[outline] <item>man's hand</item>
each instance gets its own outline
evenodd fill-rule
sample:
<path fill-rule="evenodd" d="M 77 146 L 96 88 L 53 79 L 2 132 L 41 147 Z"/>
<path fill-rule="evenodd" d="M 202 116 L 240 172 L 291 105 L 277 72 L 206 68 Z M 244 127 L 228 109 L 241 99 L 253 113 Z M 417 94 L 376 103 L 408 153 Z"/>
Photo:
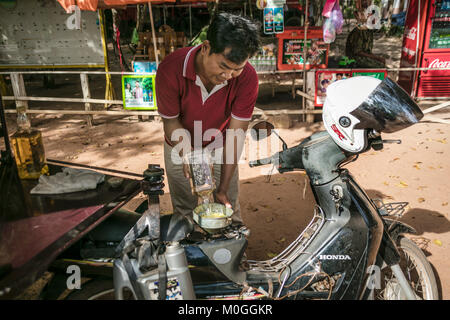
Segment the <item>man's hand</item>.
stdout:
<path fill-rule="evenodd" d="M 227 196 L 225 191 L 221 191 L 219 190 L 216 194 L 216 200 L 220 203 L 224 204 L 226 207 L 231 208 L 232 208 L 232 206 Z"/>
<path fill-rule="evenodd" d="M 188 164 L 184 163 L 183 164 L 183 171 L 184 175 L 188 180 L 190 177 L 190 169 Z"/>

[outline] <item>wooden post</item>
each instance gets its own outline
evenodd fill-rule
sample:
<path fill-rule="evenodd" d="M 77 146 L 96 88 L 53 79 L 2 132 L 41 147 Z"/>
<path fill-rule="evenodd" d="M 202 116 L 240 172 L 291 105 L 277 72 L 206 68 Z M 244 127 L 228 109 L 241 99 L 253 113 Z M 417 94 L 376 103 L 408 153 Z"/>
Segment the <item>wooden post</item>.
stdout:
<path fill-rule="evenodd" d="M 192 7 L 190 3 L 189 6 L 189 22 L 190 36 L 191 41 L 193 36 L 192 31 Z"/>
<path fill-rule="evenodd" d="M 104 53 L 105 72 L 108 72 L 109 72 L 108 56 L 108 52 L 106 42 L 106 29 L 104 23 L 105 23 L 104 14 L 103 10 L 99 9 L 98 12 L 99 21 L 101 32 L 101 37 L 102 45 Z M 115 94 L 113 86 L 111 80 L 111 74 L 107 73 L 105 75 L 106 80 L 105 91 L 105 100 L 114 100 L 115 98 Z M 104 106 L 105 110 L 110 105 L 106 104 Z"/>
<path fill-rule="evenodd" d="M 0 95 L 3 97 L 12 95 L 11 89 L 9 88 L 4 79 L 4 76 L 0 74 Z M 6 107 L 13 106 L 14 102 L 12 101 L 4 101 L 3 104 Z"/>
<path fill-rule="evenodd" d="M 294 72 L 292 79 L 292 83 L 291 90 L 292 97 L 294 100 L 296 96 L 295 89 L 295 85 L 296 75 Z"/>
<path fill-rule="evenodd" d="M 22 74 L 18 73 L 11 73 L 10 76 L 11 76 L 11 80 L 14 96 L 15 98 L 20 97 L 24 97 L 26 96 L 26 92 Z M 26 101 L 21 101 L 16 99 L 15 101 L 16 105 L 16 109 L 17 111 L 26 112 L 28 108 L 28 102 Z"/>
<path fill-rule="evenodd" d="M 159 65 L 158 49 L 157 48 L 156 36 L 154 24 L 153 18 L 152 7 L 151 2 L 148 2 L 149 12 L 150 17 L 152 34 L 154 51 L 155 57 L 156 66 L 158 67 Z"/>
<path fill-rule="evenodd" d="M 307 34 L 309 21 L 308 20 L 308 12 L 309 2 L 310 1 L 306 0 L 305 10 L 304 21 L 304 34 L 303 53 L 303 57 L 304 61 L 303 66 L 303 92 L 306 92 L 306 70 L 307 50 Z M 302 101 L 302 106 L 303 110 L 306 110 L 306 100 L 303 96 Z M 305 116 L 303 116 L 303 120 L 305 120 Z"/>
<path fill-rule="evenodd" d="M 90 99 L 91 97 L 88 80 L 88 75 L 86 74 L 80 74 L 81 85 L 83 93 L 83 97 L 86 99 Z M 87 123 L 89 128 L 92 127 L 93 117 L 92 115 L 87 115 Z M 91 104 L 87 102 L 85 104 L 85 110 L 87 111 L 91 111 Z"/>

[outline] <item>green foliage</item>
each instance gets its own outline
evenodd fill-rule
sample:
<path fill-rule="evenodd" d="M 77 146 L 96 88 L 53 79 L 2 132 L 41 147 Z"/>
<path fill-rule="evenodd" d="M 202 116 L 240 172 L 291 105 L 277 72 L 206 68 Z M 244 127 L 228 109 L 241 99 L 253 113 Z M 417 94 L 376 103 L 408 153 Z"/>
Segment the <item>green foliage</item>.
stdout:
<path fill-rule="evenodd" d="M 209 25 L 204 27 L 203 27 L 199 33 L 193 38 L 189 44 L 189 46 L 194 46 L 202 43 L 207 37 L 207 33 Z"/>
<path fill-rule="evenodd" d="M 355 18 L 354 15 L 354 11 L 356 10 L 353 6 L 349 6 L 344 8 L 342 13 L 343 13 L 344 20 L 345 19 L 351 19 Z"/>

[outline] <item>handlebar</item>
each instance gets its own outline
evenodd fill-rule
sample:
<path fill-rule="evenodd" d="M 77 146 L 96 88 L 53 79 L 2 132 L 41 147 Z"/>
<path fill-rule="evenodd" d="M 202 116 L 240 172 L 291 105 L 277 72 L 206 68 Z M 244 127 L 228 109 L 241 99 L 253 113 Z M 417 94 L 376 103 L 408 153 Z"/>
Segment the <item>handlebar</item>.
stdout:
<path fill-rule="evenodd" d="M 393 140 L 382 140 L 383 143 L 389 143 L 400 144 L 403 142 L 399 139 L 395 139 Z"/>
<path fill-rule="evenodd" d="M 352 158 L 356 153 L 347 152 L 339 147 L 333 140 L 327 138 L 331 138 L 326 132 L 322 131 L 314 134 L 302 141 L 299 145 L 277 152 L 269 157 L 247 162 L 250 167 L 260 166 L 270 164 L 274 164 L 277 169 L 280 173 L 296 170 L 311 170 L 315 172 L 318 170 L 324 171 L 323 166 L 328 166 L 332 172 L 348 159 Z M 383 144 L 388 143 L 400 144 L 401 140 L 396 139 L 382 140 L 380 134 L 375 134 L 368 137 L 368 143 L 365 149 L 357 153 L 361 153 L 371 149 L 380 150 L 383 148 Z M 309 149 L 305 152 L 305 148 Z"/>
<path fill-rule="evenodd" d="M 370 142 L 373 144 L 390 144 L 388 143 L 397 144 L 401 144 L 402 142 L 402 141 L 398 139 L 390 140 L 383 140 L 379 139 L 381 140 L 377 140 Z"/>
<path fill-rule="evenodd" d="M 272 162 L 273 156 L 261 159 L 250 161 L 249 160 L 249 165 L 250 167 L 254 167 L 269 164 L 273 163 Z"/>

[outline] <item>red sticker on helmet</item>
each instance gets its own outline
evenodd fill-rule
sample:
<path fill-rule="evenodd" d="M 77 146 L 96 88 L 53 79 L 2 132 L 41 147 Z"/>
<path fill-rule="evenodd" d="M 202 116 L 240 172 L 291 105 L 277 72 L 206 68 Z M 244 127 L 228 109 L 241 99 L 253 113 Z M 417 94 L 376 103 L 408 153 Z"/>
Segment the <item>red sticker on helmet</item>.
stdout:
<path fill-rule="evenodd" d="M 342 134 L 336 126 L 334 123 L 331 127 L 331 128 L 338 136 L 341 140 L 346 140 L 345 136 Z"/>

